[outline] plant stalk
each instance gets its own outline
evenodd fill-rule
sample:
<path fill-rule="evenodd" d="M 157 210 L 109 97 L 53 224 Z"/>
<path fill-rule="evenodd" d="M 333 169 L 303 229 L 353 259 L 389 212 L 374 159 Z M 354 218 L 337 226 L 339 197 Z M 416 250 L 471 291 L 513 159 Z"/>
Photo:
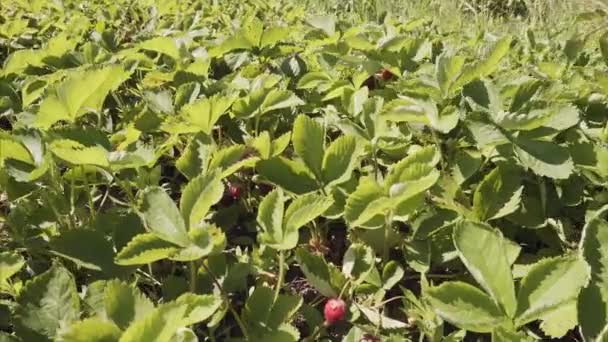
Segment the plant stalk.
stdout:
<path fill-rule="evenodd" d="M 189 288 L 191 293 L 196 293 L 197 283 L 197 275 L 198 275 L 196 263 L 195 261 L 191 261 L 189 264 L 190 274 L 190 286 Z"/>
<path fill-rule="evenodd" d="M 223 287 L 214 273 L 206 266 L 204 262 L 200 264 L 204 269 L 211 277 L 214 283 L 218 288 L 228 308 L 234 317 L 246 341 L 250 340 L 246 327 L 241 318 L 234 308 L 229 298 L 227 293 Z"/>
<path fill-rule="evenodd" d="M 284 251 L 280 250 L 278 255 L 279 263 L 279 272 L 276 285 L 274 297 L 274 302 L 276 303 L 278 299 L 283 282 L 285 270 L 285 262 Z"/>
<path fill-rule="evenodd" d="M 390 229 L 392 224 L 392 212 L 388 212 L 390 213 L 387 215 L 384 227 L 384 233 L 383 254 L 383 259 L 384 261 L 388 261 L 389 257 L 389 250 L 388 246 Z"/>

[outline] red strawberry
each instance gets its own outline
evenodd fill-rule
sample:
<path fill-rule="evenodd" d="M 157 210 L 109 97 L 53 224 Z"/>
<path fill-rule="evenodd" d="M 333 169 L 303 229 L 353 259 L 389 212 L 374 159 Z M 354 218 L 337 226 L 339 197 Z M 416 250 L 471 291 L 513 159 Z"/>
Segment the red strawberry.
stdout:
<path fill-rule="evenodd" d="M 367 335 L 364 335 L 360 342 L 379 342 L 381 341 L 380 338 L 370 334 L 365 334 Z"/>
<path fill-rule="evenodd" d="M 380 74 L 382 80 L 387 81 L 391 80 L 394 76 L 394 75 L 391 71 L 387 69 L 383 69 Z"/>
<path fill-rule="evenodd" d="M 242 190 L 241 189 L 241 188 L 235 185 L 230 185 L 229 187 L 229 191 L 233 199 L 236 200 L 240 198 Z"/>
<path fill-rule="evenodd" d="M 325 320 L 328 324 L 332 324 L 343 319 L 344 319 L 346 309 L 344 300 L 338 299 L 329 299 L 326 303 L 324 309 L 324 314 Z"/>

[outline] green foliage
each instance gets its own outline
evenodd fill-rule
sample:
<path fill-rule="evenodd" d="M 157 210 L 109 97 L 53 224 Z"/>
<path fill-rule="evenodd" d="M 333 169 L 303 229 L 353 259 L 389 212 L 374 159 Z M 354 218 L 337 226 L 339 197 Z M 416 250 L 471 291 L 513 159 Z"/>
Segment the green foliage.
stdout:
<path fill-rule="evenodd" d="M 608 329 L 607 261 L 608 99 L 606 11 L 580 7 L 578 2 L 552 1 L 551 16 L 544 1 L 332 0 L 208 1 L 204 0 L 88 1 L 0 0 L 0 341 L 314 341 L 318 340 L 459 341 L 604 340 Z M 324 323 L 323 306 L 331 298 L 344 300 L 347 310 L 341 322 Z"/>

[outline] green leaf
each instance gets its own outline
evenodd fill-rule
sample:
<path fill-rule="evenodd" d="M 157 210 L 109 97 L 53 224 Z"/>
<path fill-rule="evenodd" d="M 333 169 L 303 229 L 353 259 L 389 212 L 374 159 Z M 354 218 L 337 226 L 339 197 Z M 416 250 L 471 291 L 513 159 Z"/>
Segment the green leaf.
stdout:
<path fill-rule="evenodd" d="M 185 326 L 183 323 L 188 307 L 184 304 L 172 302 L 160 306 L 154 311 L 143 318 L 135 322 L 128 327 L 120 338 L 119 342 L 139 342 L 143 341 L 154 342 L 169 342 L 179 328 Z"/>
<path fill-rule="evenodd" d="M 109 167 L 108 155 L 109 155 L 107 150 L 100 146 L 86 146 L 76 141 L 65 139 L 60 139 L 52 142 L 49 147 L 50 151 L 59 158 L 73 165 L 96 165 L 104 167 Z"/>
<path fill-rule="evenodd" d="M 550 128 L 558 132 L 565 131 L 565 130 L 578 124 L 580 120 L 581 115 L 579 109 L 575 106 L 571 104 L 565 105 L 555 105 L 546 109 L 548 112 L 548 121 L 544 123 L 544 127 Z"/>
<path fill-rule="evenodd" d="M 583 50 L 585 45 L 585 40 L 581 37 L 574 35 L 569 39 L 567 40 L 564 49 L 564 54 L 566 55 L 568 62 L 572 63 L 575 62 L 578 57 Z"/>
<path fill-rule="evenodd" d="M 431 257 L 431 248 L 430 244 L 428 240 L 413 240 L 411 241 L 406 241 L 403 245 L 403 252 L 409 266 L 414 270 L 422 274 L 426 273 L 430 269 Z"/>
<path fill-rule="evenodd" d="M 481 153 L 473 150 L 465 150 L 463 149 L 456 152 L 454 165 L 452 170 L 452 174 L 455 180 L 460 184 L 462 184 L 476 173 L 482 165 Z"/>
<path fill-rule="evenodd" d="M 302 271 L 311 285 L 323 295 L 330 298 L 336 297 L 339 293 L 333 285 L 332 283 L 331 272 L 329 267 L 325 260 L 321 257 L 310 253 L 303 248 L 299 248 L 296 252 L 296 259 Z"/>
<path fill-rule="evenodd" d="M 348 222 L 351 227 L 377 228 L 384 223 L 383 213 L 394 204 L 385 196 L 382 187 L 377 182 L 370 178 L 362 177 L 356 189 L 347 199 L 344 211 L 344 219 Z M 378 225 L 378 220 L 381 223 Z"/>
<path fill-rule="evenodd" d="M 263 31 L 259 46 L 260 48 L 269 47 L 278 43 L 288 37 L 290 36 L 291 30 L 289 27 L 280 27 L 276 26 L 278 27 L 273 27 Z"/>
<path fill-rule="evenodd" d="M 71 274 L 64 268 L 56 264 L 46 272 L 27 282 L 21 291 L 17 299 L 13 318 L 14 330 L 18 336 L 27 341 L 53 341 L 62 327 L 67 326 L 79 318 L 80 310 L 79 299 L 75 282 Z"/>
<path fill-rule="evenodd" d="M 174 114 L 174 109 L 170 91 L 165 90 L 159 92 L 145 91 L 143 94 L 149 108 L 154 112 L 160 114 Z"/>
<path fill-rule="evenodd" d="M 574 170 L 574 165 L 567 148 L 558 145 L 552 142 L 526 139 L 527 138 L 517 138 L 514 142 L 514 150 L 521 164 L 525 167 L 530 169 L 536 174 L 540 176 L 546 176 L 555 179 L 566 179 L 571 175 Z"/>
<path fill-rule="evenodd" d="M 518 209 L 523 189 L 518 171 L 512 168 L 507 168 L 499 166 L 486 175 L 476 188 L 473 199 L 473 209 L 478 219 L 482 221 L 490 220 L 500 218 L 512 213 Z"/>
<path fill-rule="evenodd" d="M 263 286 L 257 286 L 247 299 L 244 310 L 243 315 L 249 327 L 249 330 L 254 330 L 258 334 L 263 334 L 265 329 L 265 325 L 268 321 L 269 316 L 273 305 L 273 291 L 269 287 Z"/>
<path fill-rule="evenodd" d="M 213 315 L 222 304 L 222 300 L 220 297 L 212 295 L 198 295 L 190 293 L 186 293 L 175 300 L 176 303 L 187 306 L 184 319 L 182 322 L 183 325 L 188 326 L 204 321 Z"/>
<path fill-rule="evenodd" d="M 62 333 L 58 340 L 61 342 L 118 342 L 122 332 L 114 323 L 97 318 L 90 318 L 78 322 L 70 326 L 66 332 Z"/>
<path fill-rule="evenodd" d="M 375 257 L 373 250 L 369 247 L 358 243 L 356 243 L 351 245 L 345 253 L 342 264 L 342 271 L 346 276 L 351 278 L 358 282 L 363 280 L 372 269 L 374 267 Z"/>
<path fill-rule="evenodd" d="M 590 274 L 589 266 L 579 256 L 564 256 L 544 259 L 534 264 L 525 277 L 521 282 L 520 288 L 518 294 L 518 303 L 515 324 L 521 326 L 545 316 L 567 304 L 578 296 L 581 289 L 587 284 Z"/>
<path fill-rule="evenodd" d="M 8 251 L 0 253 L 0 284 L 3 283 L 19 271 L 23 267 L 25 263 L 25 259 L 21 255 L 11 251 Z"/>
<path fill-rule="evenodd" d="M 440 152 L 433 146 L 427 146 L 416 151 L 392 166 L 386 178 L 384 186 L 386 192 L 390 197 L 395 199 L 395 205 L 399 204 L 412 198 L 431 188 L 437 181 L 440 175 L 439 171 L 434 167 L 440 161 Z"/>
<path fill-rule="evenodd" d="M 249 297 L 245 306 L 245 310 L 243 315 L 255 340 L 257 341 L 276 340 L 277 336 L 282 336 L 281 331 L 287 326 L 286 322 L 290 321 L 297 312 L 301 305 L 303 300 L 298 296 L 280 295 L 275 302 L 272 289 L 264 286 L 258 286 Z"/>
<path fill-rule="evenodd" d="M 135 149 L 131 151 L 116 151 L 109 153 L 108 160 L 112 169 L 113 170 L 117 171 L 125 169 L 134 169 L 142 167 L 151 167 L 156 160 L 153 148 L 144 145 L 140 145 Z"/>
<path fill-rule="evenodd" d="M 418 176 L 416 172 L 412 172 L 415 168 L 423 166 L 427 168 L 428 170 L 424 176 L 431 172 L 440 160 L 441 156 L 439 151 L 435 146 L 431 145 L 417 150 L 409 155 L 408 156 L 392 166 L 389 173 L 386 178 L 385 183 L 385 189 L 389 190 L 393 185 L 413 180 L 418 180 Z"/>
<path fill-rule="evenodd" d="M 35 164 L 35 163 L 28 149 L 21 143 L 15 140 L 11 139 L 0 139 L 0 162 L 4 162 L 5 159 L 11 159 L 15 160 L 29 164 Z"/>
<path fill-rule="evenodd" d="M 182 261 L 184 262 L 198 260 L 214 252 L 216 249 L 223 250 L 225 246 L 226 238 L 221 229 L 214 225 L 203 224 L 203 225 L 191 228 L 188 234 L 192 243 L 185 248 L 179 250 L 170 256 L 170 260 Z"/>
<path fill-rule="evenodd" d="M 359 307 L 360 310 L 371 323 L 375 326 L 379 326 L 383 329 L 390 330 L 404 329 L 408 327 L 406 323 L 399 321 L 381 314 L 376 309 L 372 309 L 364 307 Z"/>
<path fill-rule="evenodd" d="M 352 117 L 356 117 L 360 115 L 364 108 L 364 105 L 368 99 L 369 95 L 369 89 L 365 86 L 353 92 L 349 99 L 347 111 Z"/>
<path fill-rule="evenodd" d="M 276 329 L 280 328 L 283 324 L 288 322 L 292 320 L 302 305 L 303 301 L 303 297 L 296 295 L 292 295 L 280 294 L 273 306 L 268 319 L 268 326 L 272 329 Z"/>
<path fill-rule="evenodd" d="M 262 159 L 267 159 L 271 157 L 272 148 L 272 144 L 270 135 L 268 131 L 264 131 L 260 133 L 260 134 L 248 141 L 248 145 L 254 148 L 260 155 Z"/>
<path fill-rule="evenodd" d="M 324 141 L 325 132 L 323 126 L 313 119 L 305 115 L 299 115 L 296 119 L 293 126 L 292 140 L 295 152 L 301 157 L 308 168 L 319 178 L 321 177 L 323 158 L 325 152 Z"/>
<path fill-rule="evenodd" d="M 189 179 L 191 179 L 203 173 L 207 172 L 209 163 L 212 155 L 216 150 L 216 146 L 213 140 L 207 135 L 201 134 L 197 134 L 191 140 L 182 154 L 176 162 L 177 169 Z"/>
<path fill-rule="evenodd" d="M 133 322 L 143 318 L 154 310 L 154 306 L 138 289 L 118 280 L 107 281 L 105 289 L 104 304 L 106 316 L 116 324 L 120 329 L 125 329 Z"/>
<path fill-rule="evenodd" d="M 501 326 L 492 331 L 492 342 L 510 342 L 515 341 L 529 342 L 536 341 L 525 334 L 525 333 L 516 331 L 512 328 L 507 326 Z"/>
<path fill-rule="evenodd" d="M 244 23 L 242 28 L 240 32 L 249 42 L 253 47 L 259 47 L 263 32 L 263 23 L 255 16 L 250 16 Z"/>
<path fill-rule="evenodd" d="M 174 38 L 168 37 L 157 37 L 144 41 L 138 44 L 138 48 L 164 54 L 172 58 L 176 61 L 180 59 L 180 54 L 177 42 Z"/>
<path fill-rule="evenodd" d="M 320 71 L 312 71 L 302 76 L 299 80 L 297 84 L 297 89 L 312 89 L 324 84 L 327 84 L 333 81 L 330 75 L 324 72 Z"/>
<path fill-rule="evenodd" d="M 140 201 L 138 209 L 146 227 L 149 230 L 162 239 L 180 246 L 184 247 L 190 244 L 185 223 L 178 209 L 172 199 L 160 187 L 154 187 L 144 190 L 143 195 Z"/>
<path fill-rule="evenodd" d="M 186 328 L 179 328 L 171 340 L 173 342 L 198 342 L 199 340 L 198 338 L 192 329 Z"/>
<path fill-rule="evenodd" d="M 605 32 L 600 36 L 599 41 L 600 50 L 604 61 L 604 63 L 608 65 L 608 32 Z"/>
<path fill-rule="evenodd" d="M 111 274 L 115 267 L 114 262 L 114 253 L 112 244 L 108 241 L 102 233 L 94 230 L 81 228 L 62 232 L 62 234 L 51 240 L 50 245 L 53 253 L 68 259 L 80 266 L 89 269 L 103 272 L 107 274 Z"/>
<path fill-rule="evenodd" d="M 275 110 L 296 107 L 306 103 L 292 92 L 287 90 L 273 89 L 266 95 L 263 102 L 261 106 L 261 115 Z"/>
<path fill-rule="evenodd" d="M 402 278 L 405 274 L 404 270 L 395 260 L 389 260 L 385 265 L 382 271 L 382 288 L 388 291 L 398 283 Z"/>
<path fill-rule="evenodd" d="M 350 179 L 359 157 L 359 151 L 356 138 L 352 136 L 341 136 L 330 144 L 325 152 L 322 163 L 322 178 L 325 185 L 330 186 L 343 183 Z"/>
<path fill-rule="evenodd" d="M 1 333 L 0 331 L 0 342 L 21 342 L 22 340 L 15 336 L 2 331 Z"/>
<path fill-rule="evenodd" d="M 226 177 L 231 175 L 243 167 L 253 167 L 259 158 L 246 156 L 249 151 L 247 147 L 243 145 L 233 145 L 214 152 L 209 168 L 211 170 L 217 169 L 221 171 L 221 177 Z"/>
<path fill-rule="evenodd" d="M 308 194 L 296 198 L 289 206 L 285 213 L 283 224 L 287 233 L 297 232 L 298 229 L 310 222 L 322 214 L 333 204 L 333 200 L 327 197 L 315 194 Z"/>
<path fill-rule="evenodd" d="M 446 107 L 440 112 L 435 103 L 429 100 L 416 99 L 407 97 L 402 97 L 389 102 L 383 107 L 381 117 L 389 121 L 398 122 L 421 123 L 429 126 L 435 130 L 443 133 L 447 133 L 455 127 L 459 118 L 459 114 L 457 108 L 450 106 Z"/>
<path fill-rule="evenodd" d="M 502 307 L 507 316 L 513 317 L 516 309 L 516 302 L 514 285 L 509 261 L 507 255 L 505 241 L 501 234 L 496 230 L 484 224 L 470 221 L 463 221 L 456 225 L 453 231 L 453 236 L 454 244 L 459 253 L 460 258 L 471 274 L 487 293 L 489 293 L 493 300 Z"/>
<path fill-rule="evenodd" d="M 249 145 L 257 150 L 260 155 L 262 159 L 267 159 L 272 157 L 277 156 L 283 152 L 287 147 L 291 138 L 291 134 L 292 133 L 288 132 L 271 141 L 270 135 L 266 130 L 257 136 L 248 143 Z"/>
<path fill-rule="evenodd" d="M 333 36 L 335 32 L 335 17 L 327 15 L 323 16 L 321 15 L 317 15 L 309 18 L 307 21 L 308 24 L 317 29 L 321 30 L 328 36 Z"/>
<path fill-rule="evenodd" d="M 191 228 L 199 225 L 206 216 L 210 208 L 223 197 L 224 187 L 217 173 L 215 173 L 203 174 L 194 178 L 187 184 L 182 193 L 180 200 L 180 208 L 181 214 L 185 219 L 185 223 L 186 227 Z"/>
<path fill-rule="evenodd" d="M 298 239 L 297 231 L 288 231 L 283 227 L 284 207 L 283 191 L 279 189 L 271 192 L 261 201 L 258 211 L 257 221 L 263 231 L 260 236 L 261 242 L 272 248 L 280 250 L 289 249 L 293 248 L 297 245 Z"/>
<path fill-rule="evenodd" d="M 505 144 L 509 142 L 509 140 L 502 131 L 493 124 L 489 123 L 485 118 L 474 117 L 470 117 L 466 122 L 467 127 L 473 136 L 479 148 L 487 148 L 500 145 Z"/>
<path fill-rule="evenodd" d="M 83 307 L 84 311 L 83 314 L 89 316 L 87 317 L 92 317 L 96 316 L 101 317 L 105 317 L 105 289 L 108 281 L 102 280 L 98 280 L 90 283 L 87 285 L 83 301 Z"/>
<path fill-rule="evenodd" d="M 476 79 L 486 77 L 495 71 L 498 67 L 501 60 L 508 54 L 512 40 L 512 37 L 506 36 L 493 43 L 485 57 L 481 58 L 479 62 L 469 67 L 464 68 L 460 76 L 452 85 L 450 91 L 453 92 L 472 81 Z"/>
<path fill-rule="evenodd" d="M 486 333 L 493 331 L 495 327 L 507 320 L 500 309 L 489 296 L 477 288 L 462 282 L 445 282 L 439 286 L 428 289 L 426 295 L 430 303 L 438 315 L 445 320 L 460 328 L 475 332 Z"/>
<path fill-rule="evenodd" d="M 185 106 L 181 109 L 180 114 L 186 120 L 188 124 L 194 126 L 199 131 L 207 135 L 210 135 L 215 125 L 221 116 L 225 114 L 232 105 L 236 98 L 217 95 L 210 97 L 201 99 Z"/>
<path fill-rule="evenodd" d="M 72 74 L 64 81 L 53 89 L 50 93 L 41 103 L 35 121 L 36 126 L 43 129 L 48 129 L 55 123 L 61 120 L 65 120 L 73 123 L 78 117 L 90 112 L 100 112 L 102 108 L 103 102 L 110 91 L 114 90 L 131 75 L 120 66 L 115 65 L 103 68 L 86 71 L 76 71 Z"/>
<path fill-rule="evenodd" d="M 178 250 L 178 246 L 164 240 L 151 233 L 147 233 L 137 235 L 116 255 L 115 262 L 120 265 L 141 265 L 150 263 L 167 258 L 173 254 Z"/>
<path fill-rule="evenodd" d="M 563 338 L 568 332 L 576 327 L 578 323 L 577 316 L 577 304 L 576 300 L 572 300 L 569 302 L 562 305 L 557 309 L 542 317 L 540 327 L 545 334 L 546 335 L 552 338 Z"/>
<path fill-rule="evenodd" d="M 436 65 L 436 75 L 439 86 L 444 96 L 447 97 L 451 86 L 456 80 L 460 73 L 463 67 L 465 62 L 465 58 L 461 56 L 452 56 L 445 52 L 437 58 Z"/>
<path fill-rule="evenodd" d="M 550 118 L 550 113 L 545 110 L 533 110 L 527 113 L 514 113 L 501 111 L 501 112 L 493 114 L 493 121 L 499 126 L 508 130 L 533 130 L 543 126 Z"/>
<path fill-rule="evenodd" d="M 591 280 L 587 286 L 582 290 L 578 299 L 578 319 L 581 329 L 581 333 L 586 340 L 599 340 L 604 338 L 608 325 L 608 222 L 598 216 L 588 221 L 583 230 L 583 234 L 580 247 L 583 257 L 590 267 Z M 605 211 L 605 208 L 599 212 Z"/>
<path fill-rule="evenodd" d="M 274 157 L 266 160 L 261 160 L 256 164 L 256 168 L 259 174 L 272 183 L 277 185 L 286 190 L 296 194 L 303 194 L 319 189 L 314 176 L 304 164 L 281 157 Z"/>

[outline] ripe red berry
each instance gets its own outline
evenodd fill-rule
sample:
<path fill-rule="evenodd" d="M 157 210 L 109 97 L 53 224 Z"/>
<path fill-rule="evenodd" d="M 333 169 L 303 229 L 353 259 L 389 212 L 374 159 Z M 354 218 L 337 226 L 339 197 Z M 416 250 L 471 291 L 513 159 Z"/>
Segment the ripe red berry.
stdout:
<path fill-rule="evenodd" d="M 338 299 L 329 299 L 326 303 L 324 309 L 324 314 L 325 320 L 328 324 L 332 324 L 343 319 L 344 318 L 346 309 L 344 300 Z"/>
<path fill-rule="evenodd" d="M 360 342 L 379 342 L 381 341 L 380 338 L 370 334 L 365 334 L 367 335 L 364 335 Z"/>
<path fill-rule="evenodd" d="M 240 197 L 241 193 L 241 188 L 235 185 L 230 185 L 229 187 L 229 191 L 233 199 L 236 200 Z"/>
<path fill-rule="evenodd" d="M 394 75 L 391 71 L 387 69 L 383 69 L 381 72 L 381 78 L 385 81 L 391 80 L 392 79 Z"/>

